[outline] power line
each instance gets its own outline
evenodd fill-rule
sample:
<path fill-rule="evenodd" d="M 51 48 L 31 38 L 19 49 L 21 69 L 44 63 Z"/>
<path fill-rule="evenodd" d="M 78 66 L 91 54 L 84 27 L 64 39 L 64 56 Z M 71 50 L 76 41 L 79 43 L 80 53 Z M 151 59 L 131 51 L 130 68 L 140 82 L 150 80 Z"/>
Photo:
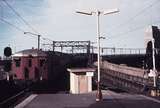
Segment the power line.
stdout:
<path fill-rule="evenodd" d="M 17 26 L 7 21 L 2 18 L 0 18 L 0 22 L 1 21 L 9 25 L 13 28 L 19 31 L 24 33 L 25 31 Z M 29 35 L 30 36 L 35 38 L 35 36 Z"/>
<path fill-rule="evenodd" d="M 52 40 L 51 39 L 42 37 L 43 40 L 54 41 Z"/>
<path fill-rule="evenodd" d="M 13 24 L 7 21 L 2 18 L 0 18 L 1 21 L 11 26 L 19 31 L 24 32 L 24 30 Z"/>
<path fill-rule="evenodd" d="M 124 36 L 127 36 L 127 34 L 136 31 L 136 30 L 139 30 L 142 29 L 147 26 L 147 25 L 140 26 L 133 29 L 131 29 L 125 32 L 127 32 L 119 33 L 119 34 L 112 35 L 112 37 L 109 37 L 108 39 L 118 38 L 123 36 L 124 37 Z M 154 22 L 153 23 L 160 23 L 160 20 Z M 118 36 L 118 37 L 115 37 Z M 148 24 L 149 25 L 149 24 Z"/>
<path fill-rule="evenodd" d="M 125 32 L 114 35 L 111 35 L 114 37 L 110 37 L 107 39 L 112 39 L 122 37 L 125 37 L 129 35 L 126 35 L 132 32 L 134 32 L 138 30 L 143 29 L 144 25 L 143 27 L 139 27 L 129 30 Z M 118 36 L 119 37 L 117 37 L 117 36 Z"/>
<path fill-rule="evenodd" d="M 121 27 L 121 28 L 128 24 L 129 24 L 129 22 L 134 20 L 134 19 L 140 15 L 145 11 L 149 9 L 148 8 L 152 7 L 154 5 L 158 4 L 159 1 L 160 3 L 160 0 L 157 0 L 148 6 L 144 8 L 136 14 L 128 19 L 126 22 L 122 23 L 117 26 L 112 28 L 110 31 L 112 30 L 112 31 L 117 28 Z"/>
<path fill-rule="evenodd" d="M 30 28 L 35 32 L 39 34 L 26 20 L 11 6 L 6 0 L 1 0 L 16 14 L 29 28 Z M 23 32 L 24 34 L 25 32 L 25 31 L 17 26 L 5 20 L 1 17 L 0 16 L 0 20 L 5 23 L 18 30 L 19 31 Z M 43 40 L 50 40 L 51 42 L 51 39 L 45 38 L 42 37 Z M 29 35 L 29 36 L 34 37 L 36 36 Z M 0 6 L 2 6 L 1 4 Z"/>
<path fill-rule="evenodd" d="M 35 30 L 22 16 L 9 4 L 6 0 L 1 0 L 4 1 L 5 4 L 18 16 L 25 24 L 35 32 L 39 34 L 41 34 Z M 45 38 L 41 36 L 41 37 L 43 40 L 47 40 L 52 41 L 51 39 L 47 38 Z"/>
<path fill-rule="evenodd" d="M 0 17 L 3 18 L 3 7 L 0 2 L 0 9 L 1 7 L 0 14 L 1 14 Z"/>
<path fill-rule="evenodd" d="M 127 20 L 126 22 L 122 23 L 117 26 L 113 28 L 113 30 L 117 28 L 124 26 L 122 25 L 126 25 L 131 21 L 132 21 L 137 17 L 140 15 L 149 8 L 153 6 L 156 2 L 159 2 L 159 0 L 158 0 L 154 2 L 148 6 L 144 8 L 136 14 Z"/>
<path fill-rule="evenodd" d="M 13 8 L 6 0 L 1 0 L 15 13 L 25 24 L 35 32 L 38 33 L 26 20 Z"/>

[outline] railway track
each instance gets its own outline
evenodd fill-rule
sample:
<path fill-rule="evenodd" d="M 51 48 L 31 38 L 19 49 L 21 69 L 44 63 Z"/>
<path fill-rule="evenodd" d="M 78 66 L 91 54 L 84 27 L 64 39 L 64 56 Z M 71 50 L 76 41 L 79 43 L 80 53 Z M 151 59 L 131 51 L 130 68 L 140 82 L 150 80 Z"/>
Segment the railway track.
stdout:
<path fill-rule="evenodd" d="M 31 93 L 28 88 L 25 89 L 17 93 L 11 97 L 10 97 L 6 99 L 1 102 L 0 103 L 0 108 L 14 108 L 15 105 L 19 103 L 31 94 Z"/>

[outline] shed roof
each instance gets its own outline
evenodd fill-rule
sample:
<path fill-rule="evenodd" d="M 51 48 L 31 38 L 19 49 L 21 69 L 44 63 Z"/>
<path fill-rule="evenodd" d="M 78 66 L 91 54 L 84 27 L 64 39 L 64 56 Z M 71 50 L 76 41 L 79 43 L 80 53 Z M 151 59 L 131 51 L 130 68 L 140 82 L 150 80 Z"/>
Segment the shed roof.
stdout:
<path fill-rule="evenodd" d="M 68 68 L 67 71 L 75 73 L 76 72 L 93 72 L 97 69 L 93 68 Z"/>

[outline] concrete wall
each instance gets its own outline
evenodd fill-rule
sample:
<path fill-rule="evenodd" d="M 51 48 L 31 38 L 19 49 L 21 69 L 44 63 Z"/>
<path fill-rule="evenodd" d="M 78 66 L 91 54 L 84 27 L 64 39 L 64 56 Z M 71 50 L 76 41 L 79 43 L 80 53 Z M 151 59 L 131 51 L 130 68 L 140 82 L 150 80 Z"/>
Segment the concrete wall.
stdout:
<path fill-rule="evenodd" d="M 104 61 L 102 64 L 102 68 L 105 69 L 107 69 L 119 72 L 130 75 L 134 76 L 143 77 L 144 73 L 144 70 L 143 70 L 139 68 L 130 67 L 121 65 L 119 65 L 107 62 L 108 61 Z"/>
<path fill-rule="evenodd" d="M 142 92 L 143 90 L 143 88 L 145 84 L 149 86 L 154 84 L 150 83 L 148 79 L 144 78 L 144 73 L 143 69 L 136 68 L 120 65 L 110 63 L 106 61 L 105 61 L 100 65 L 102 66 L 101 69 L 101 81 L 103 85 L 107 86 L 111 86 L 124 89 L 124 90 L 132 92 Z"/>

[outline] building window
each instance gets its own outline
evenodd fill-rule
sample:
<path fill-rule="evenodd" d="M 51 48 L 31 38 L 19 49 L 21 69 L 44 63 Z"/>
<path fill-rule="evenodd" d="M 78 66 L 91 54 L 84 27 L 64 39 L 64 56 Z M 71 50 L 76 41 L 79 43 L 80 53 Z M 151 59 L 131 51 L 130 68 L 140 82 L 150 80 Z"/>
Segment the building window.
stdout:
<path fill-rule="evenodd" d="M 24 71 L 24 77 L 26 80 L 29 79 L 29 72 L 28 68 L 25 68 Z"/>
<path fill-rule="evenodd" d="M 42 67 L 44 65 L 45 61 L 46 60 L 42 59 L 40 61 L 40 66 Z"/>
<path fill-rule="evenodd" d="M 16 68 L 17 67 L 20 67 L 21 61 L 21 59 L 19 57 L 18 59 L 14 59 L 15 63 Z"/>
<path fill-rule="evenodd" d="M 36 66 L 35 69 L 35 79 L 39 79 L 40 75 L 39 74 L 39 70 Z"/>
<path fill-rule="evenodd" d="M 28 62 L 28 66 L 31 67 L 32 67 L 32 59 L 29 59 Z"/>

